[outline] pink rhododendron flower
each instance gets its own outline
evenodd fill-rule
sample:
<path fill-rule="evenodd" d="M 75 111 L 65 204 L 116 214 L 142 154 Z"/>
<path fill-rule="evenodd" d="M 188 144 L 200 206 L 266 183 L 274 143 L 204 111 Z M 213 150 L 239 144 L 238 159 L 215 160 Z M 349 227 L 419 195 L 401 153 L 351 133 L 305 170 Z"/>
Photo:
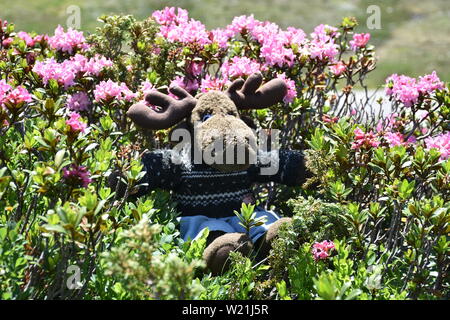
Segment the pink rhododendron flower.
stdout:
<path fill-rule="evenodd" d="M 330 117 L 329 115 L 325 114 L 322 117 L 322 121 L 326 123 L 335 123 L 340 119 L 337 117 Z"/>
<path fill-rule="evenodd" d="M 210 35 L 212 42 L 216 42 L 219 46 L 220 48 L 225 49 L 228 47 L 228 41 L 233 37 L 234 33 L 231 31 L 224 29 L 217 28 L 219 29 L 216 29 L 212 30 Z"/>
<path fill-rule="evenodd" d="M 42 79 L 45 86 L 49 80 L 53 79 L 66 88 L 75 84 L 74 80 L 76 75 L 74 71 L 67 61 L 67 60 L 62 63 L 58 63 L 53 57 L 44 61 L 37 61 L 33 67 L 33 71 L 37 73 Z"/>
<path fill-rule="evenodd" d="M 443 90 L 444 88 L 444 82 L 441 81 L 438 77 L 435 71 L 434 70 L 431 74 L 423 76 L 424 77 L 419 77 L 419 80 L 417 84 L 418 91 L 424 94 L 430 94 L 434 91 L 439 90 Z"/>
<path fill-rule="evenodd" d="M 49 38 L 48 35 L 44 34 L 46 35 L 36 35 L 33 39 L 35 43 L 37 43 L 48 42 Z"/>
<path fill-rule="evenodd" d="M 384 137 L 388 143 L 390 147 L 402 145 L 405 145 L 404 136 L 399 132 L 386 132 L 384 135 Z"/>
<path fill-rule="evenodd" d="M 104 68 L 112 66 L 112 61 L 101 56 L 97 55 L 90 59 L 77 53 L 76 55 L 67 60 L 65 60 L 61 63 L 59 63 L 53 58 L 36 62 L 32 70 L 37 73 L 43 80 L 44 84 L 46 85 L 50 79 L 54 79 L 60 84 L 67 88 L 75 84 L 76 77 L 81 76 L 98 76 Z"/>
<path fill-rule="evenodd" d="M 294 64 L 295 56 L 291 48 L 286 48 L 283 42 L 278 41 L 274 39 L 269 39 L 266 41 L 264 41 L 260 51 L 260 56 L 264 59 L 267 66 L 276 66 L 283 67 L 284 65 L 291 66 Z"/>
<path fill-rule="evenodd" d="M 448 133 L 443 133 L 434 137 L 430 137 L 426 139 L 425 140 L 426 147 L 428 150 L 434 148 L 438 149 L 440 153 L 440 159 L 445 160 L 449 158 L 450 156 L 450 132 L 446 132 Z"/>
<path fill-rule="evenodd" d="M 265 61 L 265 65 L 270 66 L 274 66 L 276 65 L 280 67 L 293 65 L 295 58 L 294 53 L 288 41 L 289 37 L 293 35 L 291 28 L 291 33 L 286 33 L 281 30 L 277 24 L 266 22 L 262 23 L 256 24 L 251 32 L 252 37 L 256 39 L 261 44 L 260 55 Z"/>
<path fill-rule="evenodd" d="M 159 34 L 172 42 L 190 43 L 194 43 L 202 45 L 210 44 L 211 40 L 205 26 L 199 21 L 192 19 L 189 20 L 187 11 L 177 7 L 177 14 L 175 14 L 175 8 L 171 7 L 159 11 L 155 11 L 152 16 L 161 25 Z"/>
<path fill-rule="evenodd" d="M 9 92 L 4 98 L 3 102 L 7 102 L 13 104 L 18 104 L 24 102 L 30 102 L 32 101 L 32 97 L 31 95 L 25 88 L 21 87 L 17 87 Z"/>
<path fill-rule="evenodd" d="M 5 39 L 2 42 L 2 46 L 6 48 L 8 48 L 14 40 L 14 39 L 10 37 Z"/>
<path fill-rule="evenodd" d="M 409 107 L 417 102 L 419 96 L 419 92 L 416 85 L 416 79 L 401 75 L 394 74 L 387 78 L 386 82 L 388 85 L 386 88 L 386 95 L 394 95 L 395 99 L 401 102 L 406 106 Z"/>
<path fill-rule="evenodd" d="M 303 30 L 292 27 L 288 27 L 287 30 L 282 33 L 282 35 L 285 39 L 285 42 L 292 45 L 293 44 L 300 46 L 304 44 L 306 40 L 306 34 Z"/>
<path fill-rule="evenodd" d="M 66 182 L 67 183 L 74 186 L 80 186 L 85 188 L 93 181 L 90 177 L 90 173 L 85 166 L 78 166 L 74 164 L 72 164 L 69 168 L 65 167 L 64 169 L 63 167 L 63 178 Z"/>
<path fill-rule="evenodd" d="M 7 80 L 1 79 L 0 82 L 0 104 L 2 104 L 5 97 L 8 91 L 9 91 L 13 88 L 5 81 Z"/>
<path fill-rule="evenodd" d="M 171 7 L 167 7 L 162 10 L 154 11 L 152 15 L 152 16 L 156 21 L 158 23 L 162 25 L 168 25 L 174 23 L 180 24 L 189 22 L 188 21 L 188 11 L 184 9 L 180 8 Z M 177 10 L 177 13 L 175 13 L 175 10 Z"/>
<path fill-rule="evenodd" d="M 330 61 L 334 61 L 339 52 L 338 47 L 334 42 L 333 40 L 328 41 L 316 40 L 312 40 L 309 44 L 307 49 L 311 58 L 313 59 L 324 60 L 328 59 Z"/>
<path fill-rule="evenodd" d="M 268 22 L 263 23 L 256 20 L 251 25 L 250 35 L 261 44 L 260 55 L 264 60 L 266 66 L 276 66 L 282 67 L 286 65 L 291 67 L 294 63 L 295 55 L 290 45 L 289 40 L 295 39 L 298 42 L 302 36 L 301 31 L 293 28 L 289 29 L 289 31 L 282 31 L 277 24 Z"/>
<path fill-rule="evenodd" d="M 346 69 L 346 65 L 341 61 L 339 61 L 339 62 L 335 64 L 330 66 L 330 69 L 333 74 L 337 76 L 341 75 Z"/>
<path fill-rule="evenodd" d="M 261 70 L 261 67 L 259 63 L 246 57 L 235 56 L 230 61 L 226 61 L 222 64 L 221 69 L 222 76 L 225 78 L 231 78 L 251 75 L 252 74 Z"/>
<path fill-rule="evenodd" d="M 90 47 L 86 42 L 86 40 L 83 35 L 83 32 L 75 30 L 71 28 L 68 29 L 67 32 L 64 32 L 64 28 L 59 25 L 55 30 L 55 35 L 48 39 L 49 46 L 54 49 L 71 54 L 78 49 L 82 50 L 86 50 Z"/>
<path fill-rule="evenodd" d="M 91 102 L 88 96 L 85 92 L 78 92 L 74 94 L 69 96 L 68 95 L 67 103 L 67 107 L 72 111 L 88 111 L 90 104 L 91 106 Z"/>
<path fill-rule="evenodd" d="M 150 81 L 146 80 L 141 84 L 141 90 L 143 94 L 144 97 L 148 95 L 151 92 L 156 90 L 156 89 Z"/>
<path fill-rule="evenodd" d="M 203 62 L 193 62 L 191 63 L 190 63 L 187 69 L 188 69 L 188 73 L 195 77 L 200 75 L 201 74 L 203 70 L 204 64 Z"/>
<path fill-rule="evenodd" d="M 31 102 L 32 98 L 31 94 L 23 87 L 20 86 L 15 88 L 11 87 L 3 78 L 0 82 L 0 105 L 7 103 L 13 105 L 17 105 L 24 102 Z"/>
<path fill-rule="evenodd" d="M 22 32 L 18 32 L 17 35 L 18 37 L 25 41 L 26 45 L 29 47 L 33 47 L 35 43 L 35 41 L 27 32 L 21 31 Z"/>
<path fill-rule="evenodd" d="M 210 44 L 209 34 L 206 30 L 205 26 L 200 22 L 196 20 L 192 19 L 188 22 L 177 26 L 161 27 L 161 32 L 169 41 L 174 42 L 178 41 L 182 43 L 194 43 L 202 45 Z"/>
<path fill-rule="evenodd" d="M 281 74 L 277 75 L 277 78 L 282 79 L 286 84 L 288 89 L 286 94 L 283 100 L 286 103 L 291 103 L 297 95 L 297 91 L 296 89 L 295 82 L 287 77 L 286 76 L 284 72 L 283 74 Z"/>
<path fill-rule="evenodd" d="M 265 21 L 267 22 L 261 22 L 256 20 L 257 22 L 254 26 L 250 33 L 251 37 L 258 41 L 258 42 L 262 44 L 270 42 L 277 42 L 278 44 L 282 44 L 286 43 L 286 37 L 279 27 L 276 23 Z"/>
<path fill-rule="evenodd" d="M 354 131 L 354 141 L 352 144 L 351 148 L 354 149 L 358 150 L 362 148 L 366 148 L 369 149 L 373 147 L 377 147 L 380 143 L 377 138 L 375 134 L 371 131 L 367 133 L 364 133 L 360 128 L 356 128 Z"/>
<path fill-rule="evenodd" d="M 80 116 L 78 113 L 74 112 L 73 112 L 69 114 L 70 118 L 71 119 L 66 120 L 66 124 L 70 126 L 72 132 L 82 132 L 84 133 L 87 126 L 85 123 L 80 121 Z"/>
<path fill-rule="evenodd" d="M 82 73 L 87 75 L 91 75 L 98 76 L 104 68 L 111 67 L 113 64 L 113 62 L 105 57 L 104 56 L 96 55 L 92 58 L 89 59 L 81 55 L 77 54 L 71 59 L 73 68 L 75 73 Z"/>
<path fill-rule="evenodd" d="M 94 92 L 94 99 L 96 102 L 105 101 L 109 101 L 113 99 L 121 100 L 130 101 L 138 95 L 134 93 L 124 83 L 118 84 L 110 79 L 107 81 L 102 81 L 95 87 Z"/>
<path fill-rule="evenodd" d="M 330 40 L 339 36 L 338 29 L 335 27 L 329 25 L 323 24 L 319 24 L 321 25 L 316 26 L 314 30 L 310 35 L 312 39 L 318 40 L 324 42 L 326 42 Z"/>
<path fill-rule="evenodd" d="M 353 35 L 353 40 L 352 40 L 349 42 L 352 50 L 356 51 L 358 48 L 362 48 L 366 46 L 370 39 L 370 34 L 368 33 L 361 33 L 359 34 L 357 33 Z"/>
<path fill-rule="evenodd" d="M 248 31 L 252 31 L 253 30 L 255 26 L 259 25 L 261 22 L 255 19 L 254 18 L 253 14 L 249 16 L 244 15 L 240 16 L 234 17 L 231 24 L 225 28 L 235 34 L 238 34 L 246 30 Z"/>
<path fill-rule="evenodd" d="M 226 79 L 212 78 L 207 74 L 204 79 L 201 80 L 200 91 L 202 92 L 206 92 L 210 90 L 215 90 L 222 91 L 226 85 L 228 85 L 230 81 Z"/>
<path fill-rule="evenodd" d="M 315 261 L 327 259 L 330 255 L 332 250 L 335 249 L 335 245 L 332 241 L 324 240 L 325 241 L 313 243 L 312 250 L 313 257 Z"/>
<path fill-rule="evenodd" d="M 189 79 L 185 77 L 178 76 L 173 80 L 172 80 L 169 86 L 170 87 L 178 86 L 184 89 L 189 92 L 191 92 L 196 91 L 199 87 L 199 86 L 198 82 L 194 79 Z M 169 92 L 169 95 L 177 99 L 178 99 L 176 96 Z"/>
<path fill-rule="evenodd" d="M 418 102 L 419 97 L 430 95 L 435 91 L 444 89 L 444 84 L 437 76 L 435 72 L 431 74 L 420 77 L 418 81 L 414 78 L 406 77 L 408 76 L 394 74 L 386 79 L 386 94 L 389 96 L 393 96 L 397 101 L 402 102 L 405 106 L 409 107 Z"/>

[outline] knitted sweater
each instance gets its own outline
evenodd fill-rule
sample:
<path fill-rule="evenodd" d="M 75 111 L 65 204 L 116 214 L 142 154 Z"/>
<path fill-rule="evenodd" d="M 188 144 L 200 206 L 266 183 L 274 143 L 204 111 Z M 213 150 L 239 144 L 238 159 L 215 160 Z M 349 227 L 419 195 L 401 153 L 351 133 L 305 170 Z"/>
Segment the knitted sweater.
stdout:
<path fill-rule="evenodd" d="M 239 211 L 244 198 L 252 195 L 252 184 L 258 182 L 263 183 L 272 181 L 290 186 L 298 185 L 306 179 L 306 172 L 303 154 L 297 151 L 280 150 L 278 156 L 278 171 L 271 175 L 262 174 L 261 170 L 264 166 L 260 163 L 252 165 L 246 171 L 222 172 L 205 164 L 174 164 L 172 160 L 170 150 L 149 152 L 144 155 L 142 160 L 146 173 L 142 182 L 148 185 L 139 191 L 140 195 L 145 194 L 154 189 L 159 188 L 173 191 L 173 197 L 177 204 L 177 209 L 181 212 L 182 216 L 203 215 L 214 218 L 233 216 L 234 209 Z"/>

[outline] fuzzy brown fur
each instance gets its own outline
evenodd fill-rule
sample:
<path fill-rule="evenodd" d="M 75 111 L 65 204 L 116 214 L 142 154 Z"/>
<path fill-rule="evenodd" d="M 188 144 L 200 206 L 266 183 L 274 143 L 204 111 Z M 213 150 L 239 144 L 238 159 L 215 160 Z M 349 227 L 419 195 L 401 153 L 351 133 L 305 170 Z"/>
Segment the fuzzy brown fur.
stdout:
<path fill-rule="evenodd" d="M 240 233 L 227 233 L 220 236 L 213 241 L 207 247 L 204 252 L 203 257 L 206 263 L 207 267 L 212 273 L 213 275 L 217 275 L 221 274 L 226 271 L 229 267 L 229 256 L 230 252 L 241 252 L 244 256 L 249 255 L 253 248 L 252 242 L 248 236 L 244 234 Z"/>
<path fill-rule="evenodd" d="M 232 100 L 224 93 L 217 91 L 211 91 L 200 96 L 196 106 L 193 110 L 189 122 L 195 133 L 194 139 L 200 149 L 213 155 L 218 161 L 208 164 L 221 171 L 225 172 L 245 170 L 249 167 L 251 159 L 256 157 L 256 136 L 249 126 L 241 120 L 237 109 Z M 211 116 L 206 121 L 202 121 L 205 115 Z M 243 159 L 238 159 L 239 154 Z M 219 143 L 218 147 L 215 143 Z"/>
<path fill-rule="evenodd" d="M 283 225 L 292 223 L 292 218 L 285 217 L 278 220 L 271 225 L 266 233 L 262 237 L 258 239 L 255 245 L 257 252 L 256 261 L 258 262 L 267 257 L 270 251 L 273 241 L 278 237 L 280 228 Z"/>

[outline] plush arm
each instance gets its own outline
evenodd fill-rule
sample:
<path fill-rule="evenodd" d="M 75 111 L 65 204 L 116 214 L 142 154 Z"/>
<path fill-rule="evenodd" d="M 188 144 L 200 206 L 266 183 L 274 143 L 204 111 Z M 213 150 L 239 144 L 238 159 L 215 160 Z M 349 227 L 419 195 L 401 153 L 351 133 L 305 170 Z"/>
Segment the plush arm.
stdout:
<path fill-rule="evenodd" d="M 248 171 L 250 177 L 253 182 L 261 182 L 259 183 L 273 182 L 280 183 L 289 186 L 301 186 L 307 179 L 313 175 L 308 171 L 305 165 L 305 158 L 302 152 L 291 150 L 280 150 L 278 153 L 278 157 L 272 153 L 271 157 L 263 155 L 258 155 L 258 163 L 250 167 Z"/>
<path fill-rule="evenodd" d="M 155 189 L 159 188 L 167 190 L 173 190 L 179 183 L 181 175 L 179 166 L 175 165 L 171 162 L 170 155 L 159 152 L 148 152 L 143 155 L 142 162 L 145 174 L 137 184 L 138 185 L 142 185 L 130 191 L 129 197 L 136 198 L 140 197 Z M 121 174 L 117 172 L 113 172 L 109 178 L 109 184 L 114 192 L 116 189 L 117 183 L 121 183 L 117 189 L 120 196 L 123 196 L 125 192 L 126 186 L 123 182 L 120 182 L 120 178 Z"/>

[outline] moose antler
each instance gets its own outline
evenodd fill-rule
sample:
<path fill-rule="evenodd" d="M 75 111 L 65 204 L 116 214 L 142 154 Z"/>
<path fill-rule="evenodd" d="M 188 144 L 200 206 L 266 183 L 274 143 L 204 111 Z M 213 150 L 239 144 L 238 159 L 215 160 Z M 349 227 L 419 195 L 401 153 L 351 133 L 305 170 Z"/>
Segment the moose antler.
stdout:
<path fill-rule="evenodd" d="M 274 79 L 261 86 L 263 78 L 261 73 L 253 73 L 244 83 L 243 79 L 236 79 L 230 86 L 226 92 L 230 99 L 234 102 L 238 109 L 259 109 L 266 108 L 282 101 L 287 91 L 287 87 L 283 80 L 279 79 Z"/>
<path fill-rule="evenodd" d="M 127 112 L 127 116 L 137 125 L 143 128 L 155 130 L 170 128 L 185 118 L 191 113 L 197 102 L 197 100 L 181 87 L 176 86 L 169 89 L 171 93 L 177 96 L 181 100 L 177 100 L 169 96 L 156 91 L 151 92 L 146 96 L 145 100 L 150 104 L 158 106 L 162 108 L 161 112 L 154 110 L 143 103 L 138 103 L 131 106 Z"/>

